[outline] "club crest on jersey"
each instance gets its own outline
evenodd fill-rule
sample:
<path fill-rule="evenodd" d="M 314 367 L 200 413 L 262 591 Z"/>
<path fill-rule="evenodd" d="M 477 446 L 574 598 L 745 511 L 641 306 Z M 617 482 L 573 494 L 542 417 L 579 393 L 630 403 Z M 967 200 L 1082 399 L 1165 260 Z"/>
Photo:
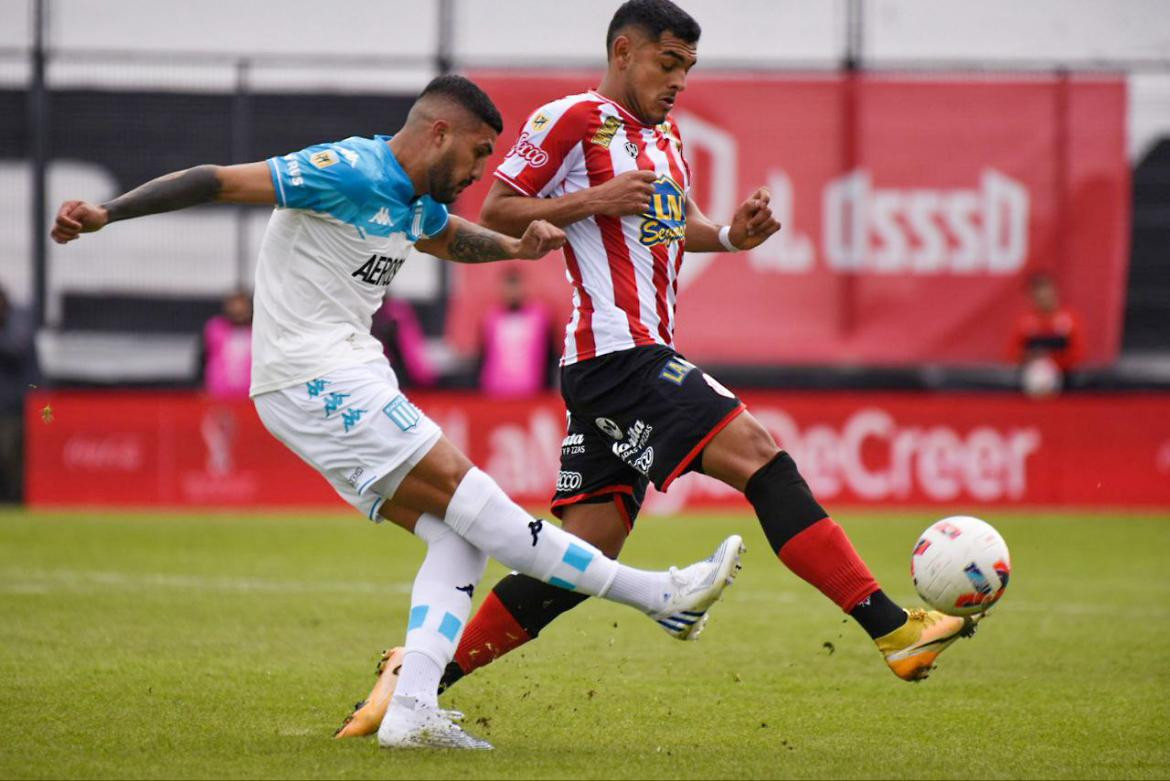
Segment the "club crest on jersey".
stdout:
<path fill-rule="evenodd" d="M 546 125 L 550 122 L 550 118 L 543 112 L 541 112 L 532 118 L 530 125 L 533 131 L 538 132 L 542 131 Z"/>
<path fill-rule="evenodd" d="M 670 177 L 662 175 L 654 183 L 654 193 L 652 197 L 650 210 L 643 214 L 644 219 L 641 226 L 640 243 L 646 246 L 655 246 L 685 239 L 686 216 L 685 211 L 685 195 L 681 187 Z"/>
<path fill-rule="evenodd" d="M 601 126 L 596 132 L 590 142 L 608 149 L 610 146 L 617 131 L 621 126 L 621 122 L 617 117 L 611 116 L 607 116 L 603 121 Z"/>

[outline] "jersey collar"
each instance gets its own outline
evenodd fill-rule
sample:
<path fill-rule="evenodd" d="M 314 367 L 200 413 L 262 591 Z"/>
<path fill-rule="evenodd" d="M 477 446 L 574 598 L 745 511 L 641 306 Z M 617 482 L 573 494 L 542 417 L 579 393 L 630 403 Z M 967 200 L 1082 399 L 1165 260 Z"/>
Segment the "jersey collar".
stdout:
<path fill-rule="evenodd" d="M 389 182 L 391 193 L 404 204 L 411 205 L 420 198 L 414 191 L 414 186 L 410 178 L 394 154 L 388 143 L 394 137 L 389 135 L 375 135 L 375 139 L 382 143 L 383 153 L 386 160 L 386 169 L 389 174 Z"/>
<path fill-rule="evenodd" d="M 652 128 L 656 126 L 647 124 L 640 119 L 614 99 L 606 96 L 594 89 L 591 89 L 587 92 L 597 98 L 615 107 L 624 118 L 644 128 Z"/>

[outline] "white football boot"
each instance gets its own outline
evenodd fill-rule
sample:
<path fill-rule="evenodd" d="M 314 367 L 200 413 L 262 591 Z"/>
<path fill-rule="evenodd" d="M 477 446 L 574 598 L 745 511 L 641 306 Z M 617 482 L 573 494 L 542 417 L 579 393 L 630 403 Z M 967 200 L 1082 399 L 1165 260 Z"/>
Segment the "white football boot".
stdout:
<path fill-rule="evenodd" d="M 710 557 L 682 569 L 670 568 L 671 580 L 675 587 L 666 604 L 661 610 L 650 614 L 669 634 L 681 640 L 693 640 L 698 638 L 708 620 L 708 610 L 720 597 L 725 587 L 732 583 L 741 568 L 740 558 L 746 549 L 739 535 L 728 536 Z"/>
<path fill-rule="evenodd" d="M 480 750 L 490 750 L 494 747 L 489 743 L 471 736 L 455 723 L 463 718 L 463 714 L 457 711 L 445 710 L 424 705 L 412 697 L 394 696 L 378 730 L 377 737 L 380 746 L 386 748 L 430 748 Z"/>

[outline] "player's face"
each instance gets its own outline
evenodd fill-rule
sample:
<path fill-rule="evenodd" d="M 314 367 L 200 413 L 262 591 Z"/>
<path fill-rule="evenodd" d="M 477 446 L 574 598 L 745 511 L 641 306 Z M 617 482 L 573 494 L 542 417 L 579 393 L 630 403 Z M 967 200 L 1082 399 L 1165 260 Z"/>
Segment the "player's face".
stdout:
<path fill-rule="evenodd" d="M 652 40 L 639 31 L 635 30 L 630 33 L 630 47 L 625 72 L 627 98 L 635 114 L 649 124 L 657 124 L 663 121 L 674 107 L 678 94 L 685 89 L 688 72 L 697 60 L 697 47 L 678 38 L 668 31 L 663 33 L 658 40 Z"/>
<path fill-rule="evenodd" d="M 431 197 L 437 202 L 447 204 L 454 202 L 461 192 L 484 175 L 487 161 L 493 151 L 497 136 L 494 130 L 482 122 L 478 122 L 472 127 L 457 127 L 447 136 L 436 161 L 429 169 L 429 189 Z"/>

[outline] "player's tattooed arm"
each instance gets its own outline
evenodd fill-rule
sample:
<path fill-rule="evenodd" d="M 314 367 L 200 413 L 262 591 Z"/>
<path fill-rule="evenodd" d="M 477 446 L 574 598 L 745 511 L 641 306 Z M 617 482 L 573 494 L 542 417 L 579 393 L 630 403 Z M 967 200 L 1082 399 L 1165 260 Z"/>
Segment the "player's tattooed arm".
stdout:
<path fill-rule="evenodd" d="M 420 241 L 416 245 L 418 249 L 441 258 L 463 263 L 482 263 L 510 259 L 537 259 L 564 244 L 564 233 L 547 222 L 533 221 L 519 239 L 504 235 L 455 216 L 450 216 L 447 228 L 438 236 Z"/>
<path fill-rule="evenodd" d="M 213 200 L 221 190 L 222 186 L 216 174 L 216 167 L 211 165 L 202 165 L 161 176 L 101 205 L 107 211 L 107 223 L 186 208 Z"/>
<path fill-rule="evenodd" d="M 59 209 L 51 234 L 52 238 L 62 244 L 75 239 L 82 233 L 97 231 L 111 222 L 177 210 L 212 201 L 239 203 L 275 204 L 275 192 L 266 162 L 229 166 L 203 165 L 161 176 L 101 205 L 76 200 L 64 202 Z"/>

